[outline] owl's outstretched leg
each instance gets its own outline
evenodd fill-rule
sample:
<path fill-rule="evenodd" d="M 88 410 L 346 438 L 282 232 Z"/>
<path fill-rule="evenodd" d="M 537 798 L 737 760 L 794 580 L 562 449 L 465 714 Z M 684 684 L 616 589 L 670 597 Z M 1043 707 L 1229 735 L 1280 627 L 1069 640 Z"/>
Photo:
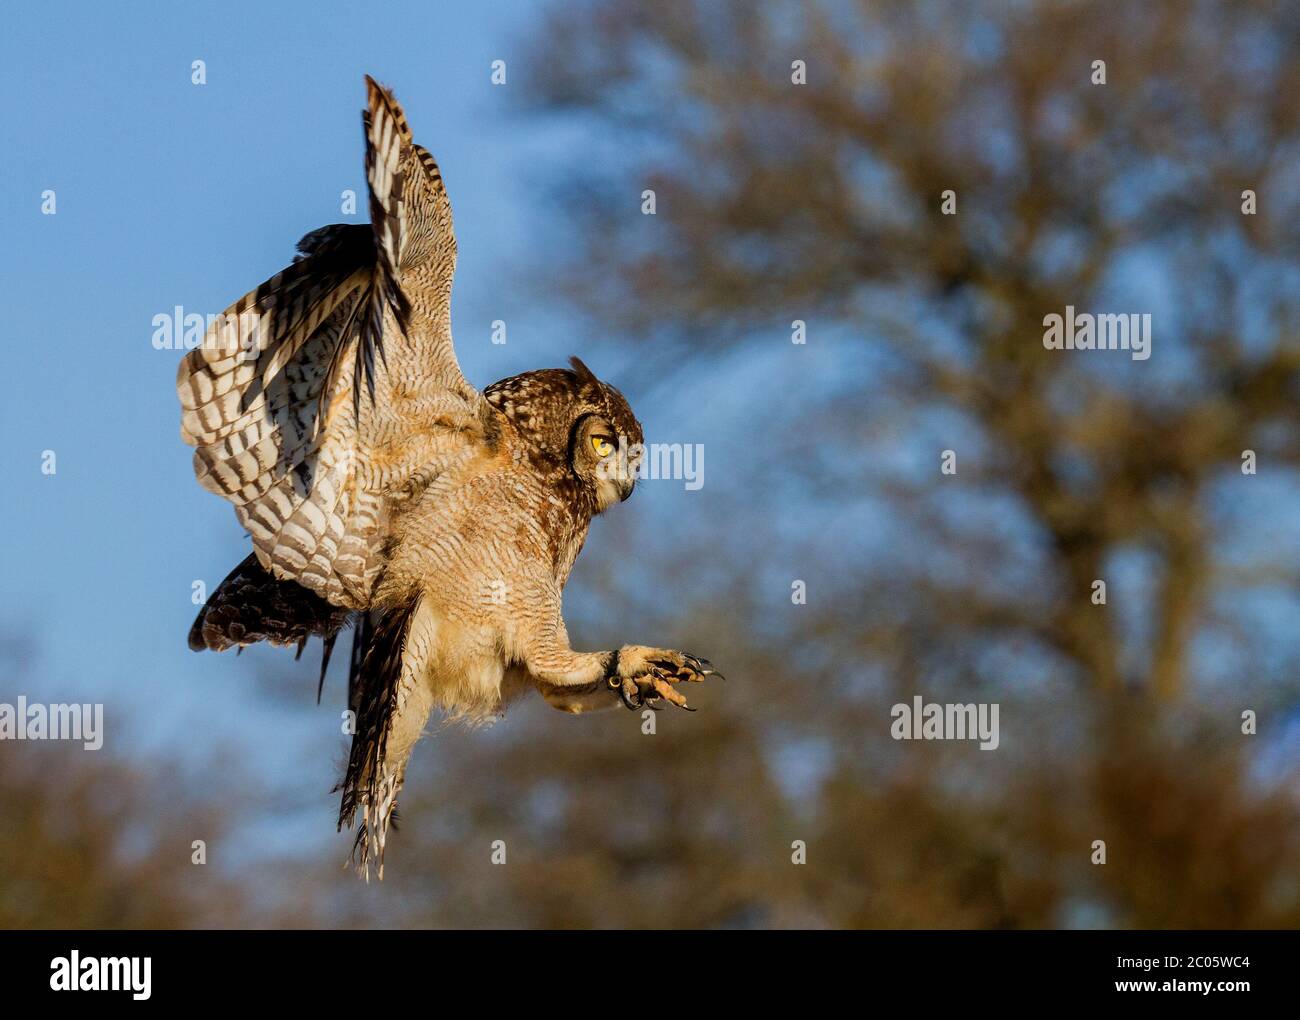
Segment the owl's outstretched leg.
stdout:
<path fill-rule="evenodd" d="M 630 710 L 653 707 L 664 701 L 693 712 L 676 685 L 682 682 L 701 682 L 708 676 L 723 676 L 708 660 L 687 653 L 641 646 L 625 646 L 614 652 L 585 654 L 603 656 L 605 676 L 600 682 L 574 681 L 552 674 L 550 678 L 535 676 L 533 681 L 548 703 L 559 710 L 575 714 L 601 710 L 621 703 Z"/>
<path fill-rule="evenodd" d="M 524 667 L 548 702 L 566 711 L 583 711 L 598 704 L 599 695 L 621 699 L 628 708 L 634 709 L 664 701 L 687 709 L 686 699 L 675 686 L 684 681 L 699 682 L 710 676 L 722 676 L 706 659 L 678 651 L 630 644 L 609 652 L 577 652 L 569 646 L 567 631 L 560 612 L 559 593 L 552 584 L 543 581 L 520 591 L 534 618 L 544 622 L 531 631 L 517 653 L 516 663 Z"/>
<path fill-rule="evenodd" d="M 608 686 L 603 680 L 578 687 L 557 687 L 539 683 L 537 685 L 543 697 L 550 706 L 564 712 L 572 714 L 583 714 L 611 709 L 618 706 L 618 698 L 612 697 Z"/>

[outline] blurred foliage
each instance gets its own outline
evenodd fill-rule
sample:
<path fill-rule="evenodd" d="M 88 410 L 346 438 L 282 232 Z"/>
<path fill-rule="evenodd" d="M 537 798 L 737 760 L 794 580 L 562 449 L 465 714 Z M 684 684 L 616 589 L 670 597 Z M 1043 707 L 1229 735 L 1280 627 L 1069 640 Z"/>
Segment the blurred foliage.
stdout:
<path fill-rule="evenodd" d="M 83 751 L 78 744 L 0 742 L 0 928 L 163 928 L 232 925 L 243 916 L 245 903 L 235 881 L 203 874 L 191 861 L 193 839 L 218 843 L 228 825 L 222 808 L 193 784 L 181 783 L 150 761 L 124 762 L 104 752 Z"/>

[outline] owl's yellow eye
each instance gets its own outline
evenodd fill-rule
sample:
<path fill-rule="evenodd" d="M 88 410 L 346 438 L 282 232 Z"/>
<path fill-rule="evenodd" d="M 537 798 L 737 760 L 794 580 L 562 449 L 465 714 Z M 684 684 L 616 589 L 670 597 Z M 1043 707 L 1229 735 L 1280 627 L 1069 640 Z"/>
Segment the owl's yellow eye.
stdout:
<path fill-rule="evenodd" d="M 596 454 L 602 458 L 610 455 L 614 449 L 613 445 L 604 437 L 596 436 L 591 438 L 591 444 Z"/>

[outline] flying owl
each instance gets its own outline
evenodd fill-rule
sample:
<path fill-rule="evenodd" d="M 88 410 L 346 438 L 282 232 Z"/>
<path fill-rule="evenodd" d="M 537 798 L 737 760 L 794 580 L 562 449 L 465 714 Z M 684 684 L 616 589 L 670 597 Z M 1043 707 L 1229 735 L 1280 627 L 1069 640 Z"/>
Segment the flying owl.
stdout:
<path fill-rule="evenodd" d="M 323 637 L 322 684 L 335 638 L 344 626 L 355 626 L 347 692 L 356 725 L 342 790 L 339 830 L 361 818 L 352 855 L 362 875 L 375 863 L 382 878 L 385 839 L 409 758 L 433 710 L 471 722 L 499 716 L 509 701 L 533 689 L 556 709 L 577 714 L 610 706 L 687 706 L 680 685 L 717 673 L 708 661 L 686 653 L 638 645 L 584 653 L 571 648 L 561 609 L 563 588 L 594 516 L 631 495 L 642 455 L 642 428 L 622 394 L 574 358 L 570 368 L 527 372 L 476 391 L 461 374 L 450 337 L 450 296 L 457 253 L 450 204 L 438 165 L 413 138 L 394 95 L 367 76 L 368 102 L 363 114 L 371 223 L 327 225 L 304 236 L 292 264 L 229 307 L 178 367 L 183 440 L 195 447 L 193 465 L 200 484 L 231 502 L 254 547 L 208 600 L 188 635 L 190 648 L 220 650 L 263 641 L 302 648 L 311 634 Z"/>

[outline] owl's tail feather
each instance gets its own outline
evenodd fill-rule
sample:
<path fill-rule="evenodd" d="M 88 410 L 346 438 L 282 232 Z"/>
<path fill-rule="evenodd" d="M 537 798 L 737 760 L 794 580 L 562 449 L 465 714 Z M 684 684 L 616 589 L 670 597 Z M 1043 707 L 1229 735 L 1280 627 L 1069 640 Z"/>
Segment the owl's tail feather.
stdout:
<path fill-rule="evenodd" d="M 266 641 L 276 645 L 299 645 L 300 650 L 310 635 L 321 635 L 331 647 L 336 634 L 347 622 L 350 611 L 333 605 L 296 582 L 277 579 L 261 566 L 255 554 L 250 554 L 225 579 L 209 598 L 192 625 L 188 639 L 189 647 L 197 652 L 207 649 L 216 651 Z"/>
<path fill-rule="evenodd" d="M 401 708 L 403 671 L 407 640 L 419 604 L 417 599 L 407 605 L 363 614 L 355 632 L 349 674 L 349 702 L 356 723 L 345 777 L 339 788 L 342 792 L 338 829 L 353 828 L 359 808 L 362 816 L 350 858 L 359 874 L 368 881 L 372 861 L 382 881 L 386 836 L 390 824 L 396 827 L 396 800 L 401 788 L 411 741 L 405 742 L 403 751 L 390 755 L 389 740 Z M 422 728 L 423 714 L 413 720 Z"/>

